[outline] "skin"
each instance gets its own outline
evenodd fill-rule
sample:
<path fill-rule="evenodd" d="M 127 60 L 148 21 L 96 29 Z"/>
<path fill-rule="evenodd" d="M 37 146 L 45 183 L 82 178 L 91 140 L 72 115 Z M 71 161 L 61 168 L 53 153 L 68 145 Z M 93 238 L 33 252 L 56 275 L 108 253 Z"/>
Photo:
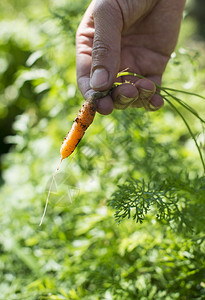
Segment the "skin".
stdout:
<path fill-rule="evenodd" d="M 113 108 L 121 105 L 123 109 L 129 106 L 136 107 L 140 107 L 144 106 L 146 109 L 155 110 L 159 108 L 163 105 L 163 100 L 158 95 L 154 95 L 155 91 L 155 87 L 152 81 L 161 84 L 162 75 L 172 52 L 174 51 L 177 41 L 185 3 L 185 0 L 93 0 L 85 13 L 77 31 L 76 38 L 76 50 L 77 80 L 79 88 L 85 100 L 95 91 L 103 91 L 109 89 L 116 80 L 116 76 L 119 71 L 129 68 L 129 71 L 143 75 L 147 79 L 138 79 L 129 77 L 122 80 L 129 80 L 134 84 L 126 84 L 116 88 L 112 94 L 98 100 L 97 107 L 98 112 L 102 114 L 108 114 L 112 112 Z"/>

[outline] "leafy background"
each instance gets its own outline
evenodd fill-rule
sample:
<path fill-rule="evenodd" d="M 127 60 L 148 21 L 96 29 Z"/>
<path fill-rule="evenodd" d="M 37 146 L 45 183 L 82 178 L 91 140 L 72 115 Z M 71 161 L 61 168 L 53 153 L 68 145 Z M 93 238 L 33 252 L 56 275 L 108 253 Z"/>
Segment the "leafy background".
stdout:
<path fill-rule="evenodd" d="M 205 299 L 205 185 L 203 171 L 195 145 L 181 119 L 167 104 L 159 112 L 149 113 L 142 110 L 115 111 L 109 116 L 98 115 L 73 156 L 63 162 L 52 191 L 46 216 L 43 225 L 39 225 L 52 175 L 59 161 L 59 149 L 63 138 L 69 129 L 82 102 L 81 95 L 76 86 L 75 63 L 75 32 L 89 1 L 72 0 L 20 1 L 9 0 L 0 2 L 0 125 L 1 175 L 0 198 L 0 299 L 54 299 Z M 203 33 L 204 24 L 198 8 L 200 0 L 187 2 L 179 42 L 165 73 L 163 85 L 204 94 L 205 59 Z M 191 126 L 204 152 L 204 132 L 201 124 L 187 112 L 181 110 Z M 203 100 L 191 96 L 176 94 L 205 116 Z"/>

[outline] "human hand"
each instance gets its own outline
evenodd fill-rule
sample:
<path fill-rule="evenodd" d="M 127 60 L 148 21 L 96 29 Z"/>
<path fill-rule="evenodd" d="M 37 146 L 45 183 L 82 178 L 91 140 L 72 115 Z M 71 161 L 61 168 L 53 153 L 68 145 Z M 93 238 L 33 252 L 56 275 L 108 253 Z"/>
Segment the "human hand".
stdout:
<path fill-rule="evenodd" d="M 114 107 L 123 109 L 130 105 L 134 107 L 140 107 L 144 106 L 151 110 L 155 110 L 163 105 L 163 101 L 161 97 L 155 94 L 155 86 L 153 81 L 160 85 L 162 76 L 170 56 L 176 45 L 183 11 L 185 3 L 185 0 L 93 0 L 85 13 L 77 32 L 76 39 L 77 78 L 79 89 L 86 100 L 94 90 L 101 91 L 109 89 L 116 80 L 116 76 L 118 72 L 125 69 L 143 75 L 147 79 L 137 79 L 130 76 L 122 80 L 129 80 L 135 84 L 126 83 L 114 89 L 112 94 L 98 100 L 98 112 L 102 114 L 107 114 L 111 113 Z"/>

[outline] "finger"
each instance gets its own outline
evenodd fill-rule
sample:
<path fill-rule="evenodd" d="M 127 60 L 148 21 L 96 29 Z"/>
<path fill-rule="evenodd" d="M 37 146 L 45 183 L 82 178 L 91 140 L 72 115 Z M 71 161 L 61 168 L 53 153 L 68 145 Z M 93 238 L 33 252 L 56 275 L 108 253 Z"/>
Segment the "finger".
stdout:
<path fill-rule="evenodd" d="M 156 90 L 155 82 L 158 85 L 162 84 L 161 83 L 161 76 L 151 76 L 153 77 L 149 77 L 146 79 L 141 79 L 136 82 L 135 85 L 139 90 L 139 97 L 136 102 L 135 102 L 130 106 L 135 107 L 144 107 L 146 110 L 151 111 L 155 111 L 162 107 L 164 103 L 163 98 L 159 95 L 155 94 Z M 157 91 L 159 92 L 158 88 Z"/>
<path fill-rule="evenodd" d="M 112 95 L 114 107 L 116 109 L 124 109 L 126 108 L 137 99 L 139 95 L 138 91 L 135 86 L 131 85 L 133 84 L 126 83 L 124 84 L 123 84 L 114 89 Z"/>
<path fill-rule="evenodd" d="M 163 99 L 160 95 L 156 94 L 155 94 L 150 101 L 150 105 L 153 106 L 153 110 L 157 110 L 161 108 L 164 104 L 164 100 Z M 154 76 L 147 77 L 154 82 L 159 86 L 161 85 L 162 77 L 163 76 L 156 75 Z M 157 87 L 157 92 L 159 93 L 160 91 Z"/>
<path fill-rule="evenodd" d="M 164 105 L 164 101 L 160 95 L 155 94 L 152 98 L 149 103 L 150 107 L 153 111 L 155 111 L 159 109 Z"/>
<path fill-rule="evenodd" d="M 93 18 L 94 2 L 92 1 L 90 5 L 86 11 L 76 33 L 76 60 L 77 80 L 78 86 L 84 98 L 86 99 L 86 95 L 90 89 L 90 73 L 92 61 L 92 49 L 94 34 L 94 22 Z"/>
<path fill-rule="evenodd" d="M 92 54 L 92 58 L 91 77 L 90 86 L 95 90 L 103 90 L 107 89 L 111 87 L 115 79 L 119 69 L 120 61 L 121 38 L 121 34 L 123 25 L 123 21 L 121 11 L 116 1 L 103 0 L 99 0 L 95 2 L 94 11 L 94 17 L 95 31 L 93 43 Z"/>
<path fill-rule="evenodd" d="M 101 99 L 98 99 L 97 104 L 97 110 L 100 114 L 104 115 L 108 115 L 108 114 L 112 113 L 114 107 L 112 99 L 109 95 Z"/>
<path fill-rule="evenodd" d="M 143 107 L 147 110 L 153 110 L 149 107 L 149 103 L 155 93 L 156 89 L 156 87 L 152 80 L 146 79 L 139 79 L 139 80 L 135 82 L 134 86 L 138 89 L 139 95 L 138 99 L 132 103 L 131 107 L 138 107 L 136 108 Z"/>

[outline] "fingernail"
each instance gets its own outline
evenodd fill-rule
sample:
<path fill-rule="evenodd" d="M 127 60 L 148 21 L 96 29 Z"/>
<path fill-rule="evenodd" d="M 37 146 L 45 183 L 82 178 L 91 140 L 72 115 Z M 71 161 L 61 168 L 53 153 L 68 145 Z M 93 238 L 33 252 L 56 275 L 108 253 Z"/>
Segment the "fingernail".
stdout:
<path fill-rule="evenodd" d="M 149 101 L 152 97 L 154 95 L 155 91 L 151 90 L 143 89 L 145 88 L 140 88 L 139 93 L 140 91 L 140 98 L 144 98 L 142 99 L 145 100 Z"/>
<path fill-rule="evenodd" d="M 149 106 L 151 111 L 155 111 L 159 109 L 160 107 L 155 106 L 150 103 L 149 102 Z"/>
<path fill-rule="evenodd" d="M 109 75 L 106 69 L 102 68 L 98 68 L 97 70 L 96 68 L 92 75 L 90 82 L 90 85 L 92 89 L 97 89 L 102 87 L 106 85 L 107 85 L 108 81 Z"/>

